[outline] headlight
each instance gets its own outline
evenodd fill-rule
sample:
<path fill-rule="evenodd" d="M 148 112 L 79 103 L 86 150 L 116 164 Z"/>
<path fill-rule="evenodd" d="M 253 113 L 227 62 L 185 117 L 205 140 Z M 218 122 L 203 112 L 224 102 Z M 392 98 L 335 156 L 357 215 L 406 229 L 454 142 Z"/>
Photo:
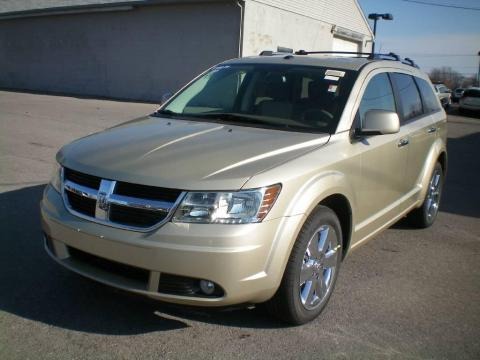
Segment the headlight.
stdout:
<path fill-rule="evenodd" d="M 269 212 L 276 200 L 281 189 L 281 185 L 277 184 L 272 186 L 263 188 L 233 192 L 188 192 L 173 217 L 173 222 L 236 224 L 261 222 Z"/>
<path fill-rule="evenodd" d="M 54 170 L 51 177 L 50 183 L 54 189 L 60 193 L 61 193 L 62 182 L 63 174 L 63 168 L 57 163 L 56 162 Z"/>

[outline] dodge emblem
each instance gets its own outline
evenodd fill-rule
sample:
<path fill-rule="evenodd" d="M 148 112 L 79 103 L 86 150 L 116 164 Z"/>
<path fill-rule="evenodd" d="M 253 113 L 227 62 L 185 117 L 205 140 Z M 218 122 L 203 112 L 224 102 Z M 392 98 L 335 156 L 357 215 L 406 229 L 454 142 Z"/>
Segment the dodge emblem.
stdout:
<path fill-rule="evenodd" d="M 108 205 L 107 198 L 107 194 L 104 192 L 99 192 L 98 195 L 98 206 L 101 210 L 108 211 L 109 203 Z"/>

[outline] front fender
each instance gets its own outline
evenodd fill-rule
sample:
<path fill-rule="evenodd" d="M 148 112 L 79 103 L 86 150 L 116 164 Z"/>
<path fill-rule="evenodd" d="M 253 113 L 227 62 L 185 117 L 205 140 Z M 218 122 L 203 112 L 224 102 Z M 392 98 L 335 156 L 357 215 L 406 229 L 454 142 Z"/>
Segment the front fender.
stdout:
<path fill-rule="evenodd" d="M 351 184 L 347 181 L 346 177 L 343 173 L 336 171 L 328 171 L 328 172 L 317 175 L 305 183 L 296 193 L 293 197 L 285 213 L 289 216 L 304 214 L 308 216 L 321 201 L 332 195 L 340 194 L 347 199 L 354 215 L 356 209 L 355 192 L 354 192 Z"/>
<path fill-rule="evenodd" d="M 330 171 L 318 175 L 309 180 L 300 188 L 295 190 L 293 196 L 289 196 L 289 202 L 285 209 L 283 218 L 277 230 L 266 262 L 265 271 L 274 281 L 276 287 L 279 286 L 290 255 L 291 251 L 301 229 L 306 220 L 315 207 L 325 199 L 332 195 L 339 194 L 345 197 L 348 201 L 354 214 L 355 200 L 354 193 L 344 174 L 336 171 Z"/>

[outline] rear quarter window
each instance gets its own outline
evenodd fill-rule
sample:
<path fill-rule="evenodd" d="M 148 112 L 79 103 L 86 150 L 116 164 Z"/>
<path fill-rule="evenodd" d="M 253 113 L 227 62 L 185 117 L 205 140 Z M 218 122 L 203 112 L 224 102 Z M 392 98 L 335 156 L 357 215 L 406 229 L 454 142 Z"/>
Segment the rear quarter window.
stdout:
<path fill-rule="evenodd" d="M 436 94 L 433 91 L 432 87 L 426 80 L 416 77 L 415 76 L 415 81 L 420 91 L 423 102 L 424 108 L 425 113 L 429 113 L 434 112 L 441 110 Z"/>
<path fill-rule="evenodd" d="M 414 118 L 423 114 L 423 109 L 420 94 L 412 76 L 406 74 L 400 73 L 391 73 L 391 77 L 396 88 L 396 94 L 399 98 L 400 112 L 402 119 L 404 122 Z"/>

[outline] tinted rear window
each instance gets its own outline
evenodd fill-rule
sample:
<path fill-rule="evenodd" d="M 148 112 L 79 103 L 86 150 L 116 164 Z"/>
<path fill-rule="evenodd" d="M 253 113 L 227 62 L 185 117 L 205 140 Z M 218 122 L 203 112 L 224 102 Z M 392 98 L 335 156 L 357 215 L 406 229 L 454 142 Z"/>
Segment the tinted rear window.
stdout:
<path fill-rule="evenodd" d="M 416 85 L 414 81 L 412 76 L 406 74 L 398 73 L 392 73 L 392 79 L 394 82 L 398 93 L 400 98 L 400 110 L 402 117 L 404 121 L 417 117 L 423 113 L 421 98 Z"/>
<path fill-rule="evenodd" d="M 478 89 L 466 89 L 463 95 L 465 97 L 473 97 L 477 98 L 480 97 L 480 90 Z"/>
<path fill-rule="evenodd" d="M 425 113 L 434 112 L 440 110 L 440 105 L 439 105 L 437 97 L 433 91 L 432 87 L 430 85 L 426 80 L 416 77 L 415 80 L 417 84 L 421 94 L 423 102 L 424 108 Z"/>

